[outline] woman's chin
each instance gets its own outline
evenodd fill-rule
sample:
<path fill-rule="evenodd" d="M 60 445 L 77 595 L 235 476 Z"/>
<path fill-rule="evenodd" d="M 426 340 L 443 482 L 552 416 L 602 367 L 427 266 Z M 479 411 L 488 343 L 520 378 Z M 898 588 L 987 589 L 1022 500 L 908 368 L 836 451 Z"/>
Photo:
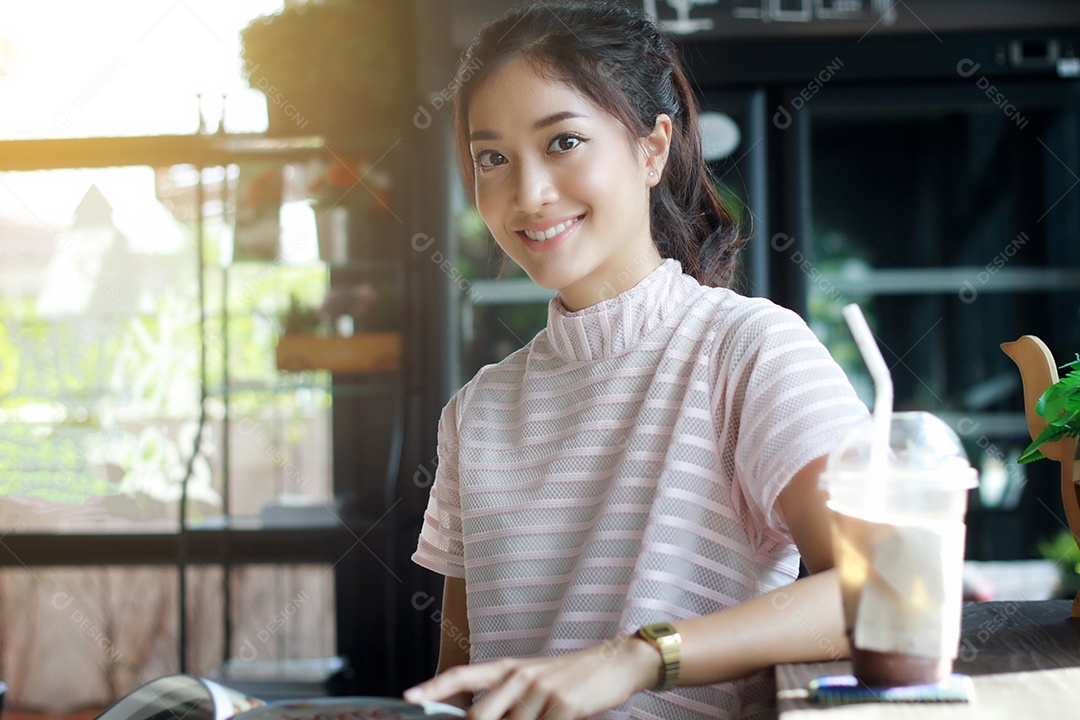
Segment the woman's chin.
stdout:
<path fill-rule="evenodd" d="M 525 273 L 535 285 L 547 290 L 558 291 L 562 285 L 556 273 L 543 268 L 527 267 L 523 267 Z"/>

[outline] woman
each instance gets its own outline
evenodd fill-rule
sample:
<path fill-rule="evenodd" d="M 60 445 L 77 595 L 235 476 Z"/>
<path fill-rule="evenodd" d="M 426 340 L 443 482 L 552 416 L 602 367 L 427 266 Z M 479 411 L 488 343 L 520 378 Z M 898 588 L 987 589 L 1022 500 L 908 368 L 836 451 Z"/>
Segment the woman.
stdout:
<path fill-rule="evenodd" d="M 743 297 L 727 289 L 740 239 L 734 223 L 719 203 L 703 158 L 692 90 L 672 49 L 646 17 L 625 7 L 591 3 L 517 9 L 483 29 L 463 57 L 462 67 L 481 68 L 457 95 L 457 136 L 466 184 L 496 243 L 541 286 L 556 289 L 545 331 L 500 363 L 485 368 L 449 402 L 440 420 L 439 465 L 415 561 L 446 576 L 439 675 L 405 693 L 410 701 L 450 699 L 467 705 L 470 693 L 484 692 L 469 714 L 478 718 L 582 718 L 611 710 L 610 717 L 716 718 L 770 715 L 774 696 L 767 667 L 779 662 L 839 657 L 847 653 L 826 510 L 817 482 L 827 453 L 866 412 L 836 364 L 798 316 L 763 299 Z M 815 575 L 796 581 L 799 555 Z M 471 653 L 447 638 L 468 633 Z"/>

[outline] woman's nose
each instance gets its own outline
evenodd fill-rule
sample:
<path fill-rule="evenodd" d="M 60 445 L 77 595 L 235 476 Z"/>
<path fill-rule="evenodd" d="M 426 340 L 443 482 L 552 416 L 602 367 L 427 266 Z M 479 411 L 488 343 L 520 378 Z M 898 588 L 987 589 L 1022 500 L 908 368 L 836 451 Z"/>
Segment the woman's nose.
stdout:
<path fill-rule="evenodd" d="M 546 205 L 557 201 L 558 195 L 554 180 L 542 163 L 525 161 L 518 164 L 514 199 L 517 210 L 524 214 L 532 214 L 537 212 Z"/>

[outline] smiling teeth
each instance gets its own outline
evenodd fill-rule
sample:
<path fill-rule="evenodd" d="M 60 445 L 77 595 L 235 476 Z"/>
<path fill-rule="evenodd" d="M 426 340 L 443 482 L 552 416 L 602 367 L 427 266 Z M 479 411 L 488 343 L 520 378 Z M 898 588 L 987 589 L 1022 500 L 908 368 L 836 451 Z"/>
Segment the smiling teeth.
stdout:
<path fill-rule="evenodd" d="M 531 240 L 536 241 L 543 241 L 551 239 L 569 227 L 576 223 L 580 219 L 576 218 L 575 219 L 560 223 L 544 231 L 537 231 L 523 230 L 524 234 Z"/>

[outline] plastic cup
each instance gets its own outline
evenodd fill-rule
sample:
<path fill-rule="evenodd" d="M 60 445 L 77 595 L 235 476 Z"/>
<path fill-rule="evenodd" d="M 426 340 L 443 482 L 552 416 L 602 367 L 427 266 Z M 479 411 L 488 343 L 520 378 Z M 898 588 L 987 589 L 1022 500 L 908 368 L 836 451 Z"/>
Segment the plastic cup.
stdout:
<path fill-rule="evenodd" d="M 958 652 L 962 603 L 962 572 L 968 491 L 978 483 L 957 435 L 940 418 L 926 412 L 905 412 L 892 415 L 888 454 L 875 466 L 871 464 L 872 425 L 869 421 L 853 429 L 830 456 L 821 482 L 828 495 L 836 567 L 839 573 L 843 606 L 855 677 L 870 687 L 885 687 L 937 683 L 949 675 Z"/>

